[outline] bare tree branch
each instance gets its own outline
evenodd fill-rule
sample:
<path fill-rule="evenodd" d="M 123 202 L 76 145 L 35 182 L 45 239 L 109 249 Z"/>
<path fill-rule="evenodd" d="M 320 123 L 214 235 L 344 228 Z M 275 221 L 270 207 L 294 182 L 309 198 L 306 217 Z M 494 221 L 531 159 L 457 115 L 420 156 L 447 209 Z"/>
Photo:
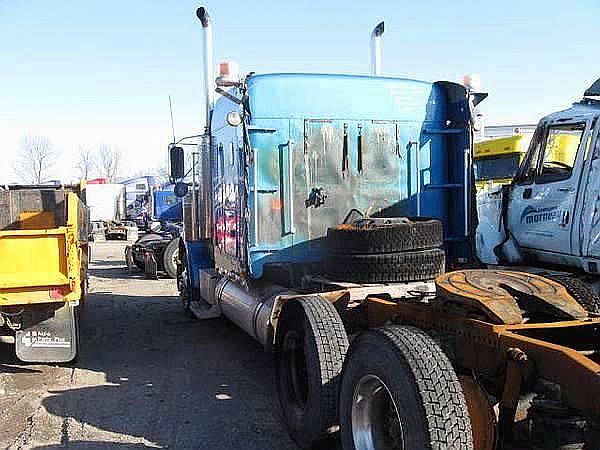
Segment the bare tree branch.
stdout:
<path fill-rule="evenodd" d="M 80 179 L 88 179 L 94 167 L 94 154 L 89 148 L 81 146 L 79 149 L 79 159 L 76 166 L 80 173 Z"/>
<path fill-rule="evenodd" d="M 58 153 L 51 143 L 46 137 L 40 136 L 36 136 L 28 134 L 23 137 L 21 141 L 21 146 L 18 152 L 15 164 L 15 171 L 22 181 L 27 183 L 38 184 L 48 179 L 55 164 L 58 156 Z"/>
<path fill-rule="evenodd" d="M 110 183 L 114 183 L 120 175 L 121 167 L 121 158 L 122 154 L 121 150 L 113 146 L 104 144 L 98 147 L 96 155 L 97 158 L 96 163 L 97 169 L 101 177 L 107 178 Z"/>

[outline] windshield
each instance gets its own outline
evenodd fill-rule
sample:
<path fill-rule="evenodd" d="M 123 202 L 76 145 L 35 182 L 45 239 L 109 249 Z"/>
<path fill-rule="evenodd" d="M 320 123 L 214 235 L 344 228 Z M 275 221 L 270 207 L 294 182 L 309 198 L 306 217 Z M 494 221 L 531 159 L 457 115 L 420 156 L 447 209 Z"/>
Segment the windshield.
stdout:
<path fill-rule="evenodd" d="M 511 154 L 474 160 L 474 166 L 476 181 L 485 180 L 509 178 L 513 178 L 518 170 L 520 161 L 520 153 L 514 153 Z"/>

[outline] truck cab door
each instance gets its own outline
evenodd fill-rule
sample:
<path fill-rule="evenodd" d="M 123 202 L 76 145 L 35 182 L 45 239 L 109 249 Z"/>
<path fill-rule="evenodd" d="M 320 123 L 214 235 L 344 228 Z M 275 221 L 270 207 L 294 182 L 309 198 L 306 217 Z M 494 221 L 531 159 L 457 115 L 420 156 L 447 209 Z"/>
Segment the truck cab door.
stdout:
<path fill-rule="evenodd" d="M 596 117 L 594 125 L 594 132 L 590 131 L 588 136 L 589 146 L 588 150 L 589 156 L 585 159 L 589 161 L 583 173 L 581 185 L 581 193 L 576 210 L 576 217 L 578 220 L 578 225 L 579 233 L 573 233 L 573 240 L 577 239 L 577 244 L 581 250 L 581 256 L 595 259 L 600 258 L 600 140 L 598 137 L 600 133 L 600 126 L 598 126 L 598 121 L 600 117 Z M 590 264 L 584 264 L 584 269 L 589 271 L 598 272 L 597 265 L 590 267 Z"/>
<path fill-rule="evenodd" d="M 580 250 L 573 247 L 571 240 L 578 189 L 585 161 L 590 124 L 583 120 L 574 122 L 557 121 L 543 123 L 539 126 L 533 139 L 527 156 L 512 186 L 508 209 L 508 226 L 512 235 L 516 240 L 524 255 L 533 254 L 538 259 L 556 262 L 556 255 L 572 255 Z"/>

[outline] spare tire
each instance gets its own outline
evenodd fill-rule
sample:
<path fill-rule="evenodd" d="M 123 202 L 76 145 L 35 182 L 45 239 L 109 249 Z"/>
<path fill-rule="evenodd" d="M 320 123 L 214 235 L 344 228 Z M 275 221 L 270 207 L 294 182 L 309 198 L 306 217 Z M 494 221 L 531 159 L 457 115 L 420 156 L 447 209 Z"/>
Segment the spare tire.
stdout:
<path fill-rule="evenodd" d="M 330 253 L 357 254 L 391 253 L 440 247 L 443 243 L 443 229 L 440 220 L 424 218 L 364 218 L 350 224 L 344 224 L 329 228 L 327 232 L 327 243 Z"/>
<path fill-rule="evenodd" d="M 327 262 L 327 272 L 332 278 L 347 281 L 362 283 L 402 282 L 430 280 L 444 273 L 445 265 L 445 253 L 441 248 L 408 252 L 372 254 L 363 255 L 331 254 Z"/>

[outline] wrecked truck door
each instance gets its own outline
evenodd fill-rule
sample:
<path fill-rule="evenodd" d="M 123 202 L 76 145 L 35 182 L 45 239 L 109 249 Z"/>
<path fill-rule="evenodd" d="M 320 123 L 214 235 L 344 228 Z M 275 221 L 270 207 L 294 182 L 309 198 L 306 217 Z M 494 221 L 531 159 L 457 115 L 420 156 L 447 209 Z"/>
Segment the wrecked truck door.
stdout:
<path fill-rule="evenodd" d="M 594 132 L 589 134 L 588 141 L 588 151 L 589 155 L 586 159 L 589 161 L 582 177 L 581 188 L 582 193 L 578 202 L 575 216 L 578 221 L 577 228 L 573 233 L 573 240 L 578 240 L 579 244 L 579 254 L 585 258 L 600 258 L 600 139 L 597 138 L 600 133 L 600 126 L 595 126 Z M 583 264 L 585 271 L 596 272 L 599 270 L 597 263 L 588 262 Z M 596 125 L 599 118 L 595 118 Z"/>
<path fill-rule="evenodd" d="M 554 122 L 541 124 L 533 139 L 528 155 L 513 184 L 508 210 L 508 226 L 519 245 L 523 254 L 527 255 L 533 249 L 537 257 L 552 262 L 562 262 L 561 257 L 572 255 L 578 249 L 572 247 L 571 234 L 573 229 L 575 208 L 581 176 L 585 161 L 590 125 L 586 120 L 572 122 Z"/>

